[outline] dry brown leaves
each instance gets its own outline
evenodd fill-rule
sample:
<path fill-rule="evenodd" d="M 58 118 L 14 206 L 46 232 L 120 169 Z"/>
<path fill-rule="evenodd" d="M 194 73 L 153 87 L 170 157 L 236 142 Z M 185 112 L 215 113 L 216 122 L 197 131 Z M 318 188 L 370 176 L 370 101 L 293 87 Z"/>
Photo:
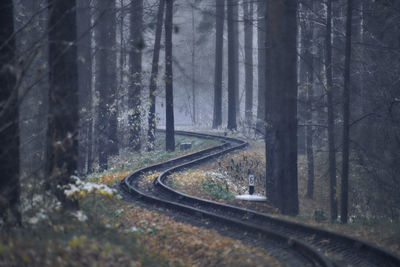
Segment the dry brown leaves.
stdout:
<path fill-rule="evenodd" d="M 148 250 L 159 252 L 161 256 L 167 258 L 171 266 L 181 265 L 186 266 L 280 266 L 279 262 L 265 251 L 243 244 L 241 241 L 222 236 L 215 231 L 200 227 L 193 226 L 189 224 L 176 221 L 162 214 L 132 205 L 125 205 L 125 212 L 123 218 L 124 224 L 127 228 L 138 233 L 138 238 Z"/>

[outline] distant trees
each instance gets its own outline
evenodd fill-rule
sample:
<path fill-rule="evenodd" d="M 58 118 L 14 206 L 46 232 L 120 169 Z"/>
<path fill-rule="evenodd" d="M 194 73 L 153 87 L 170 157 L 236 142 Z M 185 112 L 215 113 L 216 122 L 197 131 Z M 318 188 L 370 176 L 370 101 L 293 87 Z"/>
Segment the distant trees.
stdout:
<path fill-rule="evenodd" d="M 0 2 L 0 173 L 1 177 L 0 182 L 0 218 L 4 223 L 7 228 L 21 224 L 21 214 L 19 208 L 20 199 L 19 168 L 20 159 L 19 150 L 19 125 L 18 90 L 16 86 L 16 76 L 15 55 L 16 47 L 14 33 L 14 13 L 13 0 L 6 0 Z"/>
<path fill-rule="evenodd" d="M 214 87 L 213 123 L 212 125 L 213 129 L 220 127 L 222 124 L 222 85 L 223 63 L 223 37 L 224 29 L 225 7 L 225 0 L 216 0 L 216 33 L 215 38 L 216 42 L 215 47 L 215 64 Z"/>
<path fill-rule="evenodd" d="M 265 134 L 266 154 L 266 188 L 267 196 L 278 209 L 284 214 L 297 215 L 299 210 L 297 172 L 297 70 L 296 66 L 297 50 L 296 44 L 297 28 L 297 5 L 296 1 L 288 1 L 281 0 L 267 2 L 266 13 L 267 42 L 270 52 L 266 56 L 266 65 L 271 64 L 266 73 L 270 85 L 266 91 L 265 102 L 266 106 L 265 113 L 266 135 Z"/>
<path fill-rule="evenodd" d="M 141 101 L 142 79 L 142 51 L 144 47 L 143 30 L 143 0 L 131 1 L 131 12 L 130 39 L 131 37 L 130 46 L 130 72 L 131 70 L 129 93 L 128 91 L 130 120 L 129 119 L 130 131 L 130 145 L 135 151 L 139 151 L 141 146 L 140 138 L 141 128 Z"/>
<path fill-rule="evenodd" d="M 100 169 L 104 170 L 108 168 L 108 156 L 118 154 L 117 137 L 117 129 L 116 94 L 116 89 L 117 85 L 116 80 L 116 53 L 115 49 L 116 37 L 116 30 L 115 1 L 108 0 L 97 1 L 97 25 L 95 35 L 95 39 L 97 47 L 96 56 L 96 87 L 99 93 L 98 114 L 97 122 L 95 127 L 96 133 L 98 154 L 99 158 L 99 165 Z"/>
<path fill-rule="evenodd" d="M 166 2 L 165 32 L 165 66 L 166 100 L 166 151 L 175 151 L 174 122 L 173 85 L 172 54 L 172 42 L 173 20 L 173 4 L 174 0 L 165 0 Z"/>
<path fill-rule="evenodd" d="M 49 0 L 49 59 L 50 73 L 49 77 L 50 81 L 48 124 L 47 137 L 47 175 L 51 189 L 58 199 L 65 207 L 70 208 L 76 207 L 77 202 L 68 200 L 65 196 L 63 186 L 72 182 L 71 175 L 75 174 L 77 170 L 78 152 L 78 139 L 79 119 L 77 57 L 77 49 L 75 44 L 77 39 L 76 24 L 76 1 Z"/>

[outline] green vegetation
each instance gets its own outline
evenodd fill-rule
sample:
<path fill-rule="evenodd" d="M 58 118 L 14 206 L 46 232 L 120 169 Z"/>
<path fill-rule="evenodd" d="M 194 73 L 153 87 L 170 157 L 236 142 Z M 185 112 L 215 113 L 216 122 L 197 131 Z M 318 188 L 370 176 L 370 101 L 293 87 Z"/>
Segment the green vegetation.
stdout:
<path fill-rule="evenodd" d="M 235 197 L 233 193 L 229 191 L 229 189 L 226 185 L 225 187 L 220 183 L 212 179 L 208 178 L 201 183 L 201 189 L 214 198 L 227 200 L 232 199 L 236 198 Z"/>

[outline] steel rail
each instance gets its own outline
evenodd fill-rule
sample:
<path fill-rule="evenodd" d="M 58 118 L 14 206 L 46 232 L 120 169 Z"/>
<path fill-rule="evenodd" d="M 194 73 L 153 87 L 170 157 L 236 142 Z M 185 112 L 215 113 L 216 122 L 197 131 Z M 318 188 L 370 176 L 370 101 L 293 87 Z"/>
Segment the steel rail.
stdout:
<path fill-rule="evenodd" d="M 250 218 L 255 223 L 264 225 L 270 229 L 281 232 L 296 238 L 300 241 L 315 247 L 327 254 L 340 265 L 345 264 L 349 264 L 363 266 L 400 266 L 400 260 L 399 256 L 385 249 L 379 247 L 369 242 L 364 241 L 342 234 L 327 230 L 321 228 L 274 217 L 247 209 L 233 206 L 199 198 L 177 191 L 167 185 L 166 180 L 169 174 L 181 170 L 222 155 L 233 150 L 245 147 L 247 143 L 239 139 L 225 137 L 206 134 L 193 133 L 180 131 L 178 134 L 209 138 L 215 138 L 235 143 L 237 144 L 230 147 L 225 150 L 174 166 L 161 173 L 154 183 L 157 186 L 168 192 L 181 203 L 206 209 L 213 208 L 217 213 L 225 212 L 229 212 L 232 217 L 239 218 Z M 343 260 L 337 260 L 343 257 Z"/>
<path fill-rule="evenodd" d="M 316 249 L 302 241 L 287 235 L 259 226 L 249 223 L 239 219 L 232 218 L 204 210 L 191 206 L 183 204 L 146 193 L 133 185 L 134 181 L 144 173 L 171 166 L 173 170 L 177 166 L 182 166 L 182 161 L 187 166 L 192 166 L 208 159 L 216 157 L 247 146 L 247 142 L 234 138 L 188 132 L 180 131 L 176 131 L 176 134 L 195 137 L 221 140 L 222 144 L 193 153 L 160 163 L 145 167 L 134 172 L 121 181 L 121 187 L 130 194 L 136 196 L 141 200 L 150 203 L 160 205 L 187 213 L 191 215 L 197 216 L 219 222 L 225 225 L 236 227 L 249 232 L 261 234 L 267 238 L 286 245 L 289 249 L 297 252 L 313 266 L 334 266 L 329 259 Z"/>

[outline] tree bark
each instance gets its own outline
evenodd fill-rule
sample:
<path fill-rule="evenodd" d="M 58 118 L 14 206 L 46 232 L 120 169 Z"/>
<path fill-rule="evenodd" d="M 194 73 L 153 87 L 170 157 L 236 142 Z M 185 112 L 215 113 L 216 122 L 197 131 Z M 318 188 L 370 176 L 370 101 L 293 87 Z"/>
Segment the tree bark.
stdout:
<path fill-rule="evenodd" d="M 294 215 L 298 214 L 299 207 L 298 202 L 297 161 L 297 50 L 296 42 L 297 40 L 297 1 L 291 1 L 279 0 L 267 2 L 266 12 L 267 22 L 267 45 L 270 51 L 266 56 L 266 65 L 271 65 L 266 72 L 266 77 L 271 83 L 266 92 L 265 100 L 266 106 L 266 134 L 265 138 L 266 150 L 266 184 L 267 196 L 272 202 L 283 214 Z"/>
<path fill-rule="evenodd" d="M 131 3 L 131 14 L 130 37 L 131 41 L 130 46 L 130 53 L 131 83 L 128 94 L 129 100 L 129 108 L 132 113 L 130 116 L 130 146 L 136 151 L 140 151 L 141 145 L 140 139 L 141 127 L 141 107 L 142 73 L 142 49 L 144 48 L 143 31 L 143 0 L 136 0 Z"/>
<path fill-rule="evenodd" d="M 98 0 L 97 3 L 99 15 L 96 22 L 97 23 L 96 42 L 98 48 L 96 60 L 96 76 L 97 86 L 99 93 L 99 97 L 98 116 L 96 134 L 98 141 L 99 166 L 102 171 L 108 168 L 108 156 L 118 154 L 117 137 L 116 90 L 117 85 L 116 80 L 117 76 L 116 71 L 116 54 L 115 50 L 116 40 L 116 30 L 115 1 L 106 0 Z"/>
<path fill-rule="evenodd" d="M 174 151 L 175 149 L 174 127 L 174 123 L 173 86 L 172 53 L 172 45 L 173 11 L 173 0 L 166 0 L 166 7 L 165 30 L 165 60 L 166 68 L 165 72 L 166 90 L 166 151 Z"/>
<path fill-rule="evenodd" d="M 78 173 L 82 175 L 91 171 L 92 167 L 92 111 L 92 62 L 91 39 L 91 5 L 90 1 L 84 0 L 77 0 L 77 10 L 76 14 L 77 18 L 77 33 L 78 39 L 77 44 L 78 62 L 78 66 L 79 106 L 79 148 Z"/>
<path fill-rule="evenodd" d="M 245 94 L 246 92 L 245 99 L 245 123 L 247 129 L 250 130 L 252 126 L 253 112 L 252 113 L 253 105 L 253 2 L 243 1 L 244 19 L 244 32 L 245 54 Z"/>
<path fill-rule="evenodd" d="M 348 194 L 349 160 L 350 132 L 350 74 L 351 52 L 352 21 L 353 0 L 348 0 L 347 4 L 346 37 L 345 60 L 344 79 L 343 102 L 343 149 L 342 170 L 341 193 L 341 223 L 347 223 L 348 219 Z"/>
<path fill-rule="evenodd" d="M 265 42 L 266 30 L 266 22 L 265 18 L 266 10 L 266 1 L 257 1 L 257 35 L 258 57 L 258 96 L 257 113 L 256 132 L 263 134 L 265 133 L 265 92 L 267 84 L 266 83 L 265 68 L 266 56 L 265 58 L 266 52 Z"/>
<path fill-rule="evenodd" d="M 337 202 L 338 197 L 337 192 L 336 169 L 336 156 L 335 139 L 334 110 L 333 91 L 334 87 L 333 84 L 332 53 L 332 0 L 328 0 L 327 5 L 327 24 L 325 42 L 326 57 L 325 62 L 326 73 L 327 89 L 326 96 L 327 94 L 328 121 L 328 159 L 329 163 L 330 197 L 330 209 L 331 221 L 336 221 L 338 213 Z"/>
<path fill-rule="evenodd" d="M 236 42 L 237 37 L 235 34 L 235 22 L 238 18 L 234 15 L 238 13 L 234 11 L 237 4 L 236 1 L 227 1 L 227 11 L 228 33 L 228 123 L 227 128 L 230 130 L 237 130 L 237 123 L 236 118 L 237 114 L 237 100 L 237 80 L 237 65 L 238 61 L 237 54 L 237 40 Z"/>
<path fill-rule="evenodd" d="M 224 28 L 225 6 L 225 0 L 216 0 L 216 33 L 215 40 L 216 38 L 215 65 L 214 90 L 214 101 L 213 124 L 213 129 L 219 128 L 222 124 L 222 84 L 223 62 L 223 38 Z"/>
<path fill-rule="evenodd" d="M 315 47 L 317 41 L 315 37 L 316 28 L 312 16 L 312 9 L 311 11 L 301 8 L 301 42 L 301 46 L 300 75 L 301 79 L 300 83 L 303 90 L 303 95 L 305 95 L 305 104 L 304 117 L 306 125 L 305 127 L 307 164 L 307 171 L 308 175 L 307 180 L 307 188 L 306 197 L 313 199 L 314 187 L 314 162 L 313 139 L 313 135 L 314 131 L 313 126 L 313 101 L 314 95 L 313 91 L 314 81 L 314 57 L 312 51 L 314 45 Z M 311 1 L 306 3 L 313 7 L 313 3 Z"/>
<path fill-rule="evenodd" d="M 150 80 L 150 87 L 149 94 L 150 104 L 148 120 L 148 141 L 147 150 L 151 152 L 154 148 L 155 136 L 156 122 L 155 120 L 156 102 L 157 78 L 159 69 L 159 58 L 161 42 L 162 27 L 163 23 L 163 18 L 165 6 L 165 0 L 160 0 L 157 16 L 157 21 L 154 47 L 152 63 L 152 68 Z"/>
<path fill-rule="evenodd" d="M 63 191 L 63 186 L 72 182 L 71 175 L 75 175 L 77 170 L 78 150 L 78 131 L 79 127 L 78 122 L 79 117 L 77 59 L 77 49 L 75 44 L 77 40 L 76 23 L 76 2 L 73 0 L 69 1 L 57 0 L 49 0 L 49 10 L 50 14 L 49 21 L 49 53 L 50 79 L 49 106 L 47 140 L 48 157 L 47 164 L 47 174 L 50 181 L 51 189 L 61 203 L 63 203 L 65 208 L 77 208 L 78 202 L 67 199 Z"/>
<path fill-rule="evenodd" d="M 0 173 L 2 177 L 0 180 L 0 217 L 4 222 L 6 227 L 12 227 L 21 224 L 21 215 L 19 209 L 20 196 L 19 167 L 20 158 L 19 151 L 19 127 L 18 91 L 15 85 L 16 79 L 14 71 L 16 43 L 15 45 L 14 29 L 13 0 L 7 0 L 0 3 L 0 98 L 0 124 L 2 129 L 0 129 Z"/>

